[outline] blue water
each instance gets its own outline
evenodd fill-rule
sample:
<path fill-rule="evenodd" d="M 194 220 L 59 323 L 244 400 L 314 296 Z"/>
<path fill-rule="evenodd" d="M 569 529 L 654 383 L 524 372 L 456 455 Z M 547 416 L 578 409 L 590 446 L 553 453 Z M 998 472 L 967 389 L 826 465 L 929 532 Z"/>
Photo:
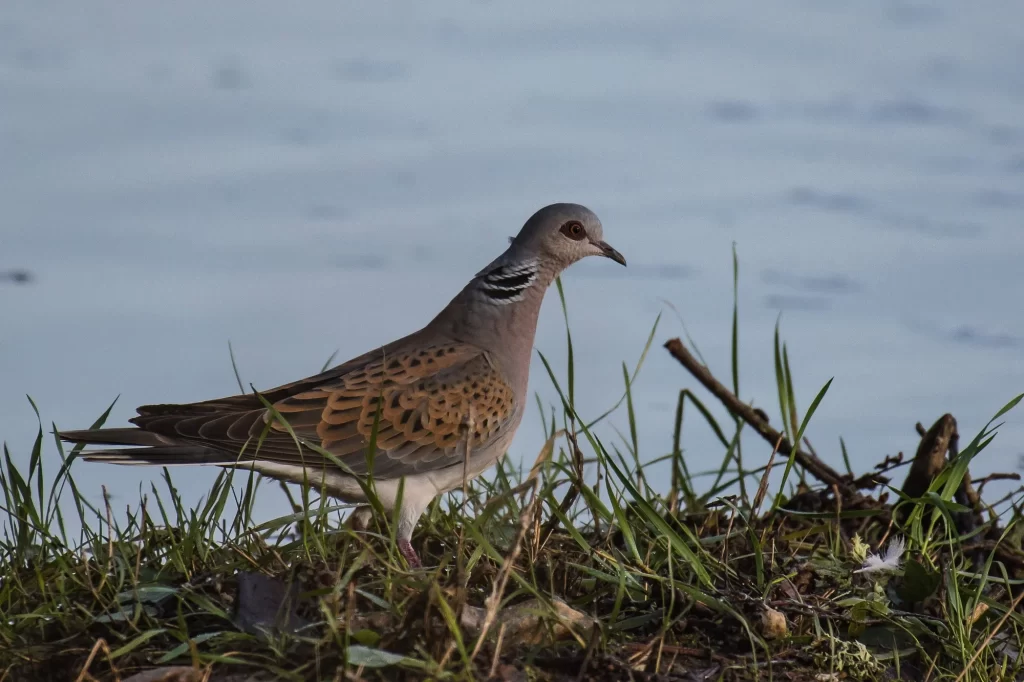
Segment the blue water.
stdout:
<path fill-rule="evenodd" d="M 244 380 L 263 389 L 316 371 L 333 351 L 348 358 L 423 325 L 536 209 L 553 201 L 581 201 L 602 215 L 608 238 L 631 262 L 625 271 L 609 263 L 583 263 L 564 277 L 576 345 L 580 410 L 595 416 L 621 394 L 621 362 L 635 363 L 657 314 L 664 313 L 654 348 L 635 388 L 641 450 L 651 459 L 669 450 L 677 391 L 696 384 L 659 346 L 685 325 L 715 372 L 728 377 L 732 243 L 740 254 L 741 395 L 777 415 L 771 340 L 780 310 L 802 409 L 830 376 L 836 378 L 808 433 L 822 457 L 839 466 L 838 437 L 844 436 L 855 466 L 865 470 L 885 455 L 916 448 L 914 425 L 952 411 L 967 438 L 1024 385 L 1024 5 L 939 2 L 620 3 L 408 3 L 151 2 L 6 0 L 0 8 L 0 274 L 0 352 L 0 436 L 24 464 L 37 426 L 26 393 L 39 403 L 46 426 L 85 427 L 119 394 L 110 424 L 124 424 L 137 404 L 205 399 L 237 391 L 226 347 L 232 341 Z M 80 487 L 94 495 L 106 483 L 118 505 L 131 503 L 157 471 L 80 463 L 73 470 Z M 1016 412 L 975 466 L 975 475 L 1015 468 L 1024 448 L 1024 412 Z M 544 309 L 536 344 L 564 372 L 564 330 L 554 294 Z M 707 430 L 691 420 L 683 443 L 697 470 L 719 455 Z M 532 410 L 510 453 L 531 462 L 542 443 L 539 416 Z M 178 471 L 189 499 L 199 499 L 214 471 Z M 540 363 L 534 363 L 531 385 L 549 405 L 555 398 Z M 600 433 L 612 443 L 629 429 L 622 411 Z M 765 461 L 771 448 L 751 439 L 746 461 Z M 280 511 L 281 499 L 269 494 L 263 512 Z"/>

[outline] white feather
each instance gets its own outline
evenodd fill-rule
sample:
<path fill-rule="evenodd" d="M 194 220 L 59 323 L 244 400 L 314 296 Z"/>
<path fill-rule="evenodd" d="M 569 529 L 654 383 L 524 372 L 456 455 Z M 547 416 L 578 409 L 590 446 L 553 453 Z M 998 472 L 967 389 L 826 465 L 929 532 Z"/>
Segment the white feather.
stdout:
<path fill-rule="evenodd" d="M 868 554 L 861 568 L 853 572 L 855 573 L 868 573 L 884 571 L 894 571 L 899 569 L 903 555 L 905 551 L 905 541 L 903 537 L 894 537 L 890 541 L 884 553 L 880 555 L 873 554 Z"/>

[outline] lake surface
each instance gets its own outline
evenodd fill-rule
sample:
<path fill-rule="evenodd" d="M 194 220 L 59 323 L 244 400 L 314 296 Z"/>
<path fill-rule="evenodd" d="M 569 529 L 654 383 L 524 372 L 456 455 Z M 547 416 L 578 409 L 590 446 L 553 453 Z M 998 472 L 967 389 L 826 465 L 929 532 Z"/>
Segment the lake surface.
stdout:
<path fill-rule="evenodd" d="M 580 411 L 595 416 L 622 394 L 622 361 L 634 365 L 657 314 L 664 313 L 654 347 L 634 389 L 642 453 L 652 459 L 668 451 L 678 390 L 698 386 L 659 346 L 686 327 L 716 374 L 728 378 L 734 242 L 740 259 L 741 396 L 778 415 L 772 360 L 772 328 L 781 311 L 802 410 L 830 376 L 836 378 L 808 433 L 822 457 L 838 466 L 841 434 L 858 470 L 918 443 L 913 425 L 953 412 L 966 442 L 1024 383 L 1024 5 L 939 2 L 621 3 L 397 3 L 157 2 L 6 0 L 0 10 L 0 274 L 0 433 L 18 462 L 26 464 L 37 425 L 26 394 L 38 401 L 45 426 L 86 427 L 120 394 L 108 424 L 124 425 L 137 404 L 197 400 L 238 392 L 226 346 L 231 340 L 244 381 L 263 389 L 316 371 L 335 349 L 344 360 L 421 326 L 545 203 L 574 200 L 592 207 L 630 266 L 584 262 L 564 277 L 576 347 Z M 91 495 L 107 484 L 118 507 L 132 502 L 159 470 L 79 463 L 73 473 Z M 973 471 L 1014 470 L 1024 449 L 1024 411 L 1016 411 Z M 535 345 L 565 374 L 564 330 L 556 294 L 545 305 Z M 694 418 L 683 439 L 692 467 L 702 469 L 721 454 Z M 531 461 L 542 444 L 539 414 L 531 410 L 510 454 Z M 215 471 L 177 470 L 188 500 L 199 499 Z M 548 405 L 556 396 L 537 361 L 531 383 Z M 629 430 L 622 411 L 600 433 L 611 442 Z M 749 439 L 747 462 L 765 461 L 771 448 Z M 269 495 L 262 512 L 283 511 L 282 500 Z"/>

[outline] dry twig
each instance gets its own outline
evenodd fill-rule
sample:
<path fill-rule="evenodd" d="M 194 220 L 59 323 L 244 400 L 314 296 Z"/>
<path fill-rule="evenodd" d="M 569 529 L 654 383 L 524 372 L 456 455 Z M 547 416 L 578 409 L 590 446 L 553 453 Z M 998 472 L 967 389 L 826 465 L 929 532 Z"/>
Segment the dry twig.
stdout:
<path fill-rule="evenodd" d="M 794 452 L 794 447 L 783 435 L 771 427 L 759 413 L 760 411 L 744 403 L 712 375 L 710 371 L 687 350 L 679 338 L 666 341 L 665 348 L 732 413 L 740 417 L 773 446 L 778 442 L 778 453 L 787 457 Z M 820 481 L 829 486 L 836 486 L 841 489 L 850 488 L 850 481 L 816 456 L 795 448 L 795 460 Z"/>

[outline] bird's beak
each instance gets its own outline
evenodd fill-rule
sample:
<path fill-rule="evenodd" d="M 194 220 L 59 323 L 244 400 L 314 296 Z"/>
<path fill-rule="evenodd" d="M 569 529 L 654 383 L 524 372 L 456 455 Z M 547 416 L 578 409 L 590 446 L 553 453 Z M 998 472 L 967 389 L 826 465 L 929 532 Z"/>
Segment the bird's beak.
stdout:
<path fill-rule="evenodd" d="M 592 242 L 600 250 L 602 255 L 626 267 L 626 261 L 622 254 L 612 247 L 607 242 L 601 241 Z"/>

